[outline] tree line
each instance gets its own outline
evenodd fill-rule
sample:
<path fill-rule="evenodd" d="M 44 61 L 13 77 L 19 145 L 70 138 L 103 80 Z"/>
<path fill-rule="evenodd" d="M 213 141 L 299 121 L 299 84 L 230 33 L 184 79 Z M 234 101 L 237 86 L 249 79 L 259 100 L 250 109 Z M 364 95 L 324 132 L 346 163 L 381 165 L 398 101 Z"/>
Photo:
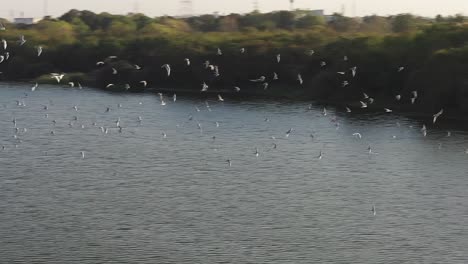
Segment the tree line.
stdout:
<path fill-rule="evenodd" d="M 270 82 L 271 92 L 277 94 L 299 94 L 303 96 L 339 100 L 359 99 L 363 91 L 383 100 L 391 100 L 396 94 L 409 95 L 413 89 L 420 89 L 421 99 L 419 107 L 431 111 L 442 105 L 467 110 L 464 103 L 468 100 L 468 27 L 465 17 L 460 15 L 445 17 L 427 18 L 406 14 L 384 17 L 375 15 L 358 18 L 348 17 L 338 14 L 330 16 L 316 16 L 304 10 L 263 13 L 255 12 L 247 14 L 213 15 L 179 18 L 167 16 L 153 18 L 140 14 L 114 15 L 107 13 L 98 14 L 88 11 L 71 10 L 58 18 L 47 17 L 33 25 L 14 25 L 3 19 L 6 30 L 0 31 L 0 39 L 5 39 L 9 44 L 6 51 L 0 46 L 0 54 L 8 53 L 10 58 L 0 64 L 0 80 L 12 81 L 29 80 L 55 72 L 66 72 L 70 81 L 78 81 L 99 87 L 106 87 L 109 82 L 118 85 L 129 84 L 135 91 L 141 88 L 140 80 L 144 80 L 153 86 L 198 89 L 204 81 L 216 90 L 236 86 L 248 91 L 263 90 L 249 80 L 264 76 L 270 80 L 274 72 L 280 77 L 276 82 Z M 202 65 L 207 61 L 219 67 L 219 77 L 215 76 Z M 174 71 L 170 79 L 160 66 L 169 63 Z M 353 66 L 358 68 L 356 77 L 350 77 L 349 71 Z M 296 85 L 298 73 L 304 78 L 304 85 Z M 41 57 L 37 56 L 36 46 L 41 46 L 43 50 Z M 23 45 L 18 44 L 20 35 L 28 41 Z M 281 53 L 282 63 L 276 63 L 276 55 Z M 185 58 L 189 58 L 193 67 L 186 67 Z M 110 68 L 118 68 L 119 74 L 114 76 Z M 105 66 L 97 66 L 96 61 L 106 61 Z M 109 56 L 117 56 L 117 60 L 108 61 Z M 342 84 L 346 81 L 350 83 L 345 89 Z M 135 70 L 135 65 L 141 66 L 142 70 Z M 404 67 L 405 71 L 398 71 L 399 67 Z M 346 72 L 342 76 L 336 72 Z M 297 88 L 292 90 L 291 83 Z"/>

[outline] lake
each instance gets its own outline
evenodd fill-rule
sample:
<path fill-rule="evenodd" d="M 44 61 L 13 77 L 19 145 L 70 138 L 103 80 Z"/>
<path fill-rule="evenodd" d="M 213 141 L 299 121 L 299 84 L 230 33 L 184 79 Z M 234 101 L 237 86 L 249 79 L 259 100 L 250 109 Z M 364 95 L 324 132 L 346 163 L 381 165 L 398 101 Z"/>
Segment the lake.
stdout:
<path fill-rule="evenodd" d="M 246 99 L 226 95 L 223 103 L 214 95 L 204 98 L 179 94 L 175 103 L 171 94 L 164 94 L 166 105 L 162 105 L 159 96 L 153 93 L 111 93 L 87 88 L 81 89 L 41 85 L 32 93 L 30 84 L 4 84 L 0 85 L 0 155 L 0 258 L 2 263 L 256 263 L 468 263 L 468 257 L 468 146 L 468 129 L 466 124 L 448 122 L 442 117 L 434 126 L 430 119 L 412 119 L 396 113 L 377 113 L 355 108 L 352 113 L 328 105 L 324 114 L 322 104 L 260 98 Z M 427 137 L 420 131 L 424 123 L 427 127 Z"/>

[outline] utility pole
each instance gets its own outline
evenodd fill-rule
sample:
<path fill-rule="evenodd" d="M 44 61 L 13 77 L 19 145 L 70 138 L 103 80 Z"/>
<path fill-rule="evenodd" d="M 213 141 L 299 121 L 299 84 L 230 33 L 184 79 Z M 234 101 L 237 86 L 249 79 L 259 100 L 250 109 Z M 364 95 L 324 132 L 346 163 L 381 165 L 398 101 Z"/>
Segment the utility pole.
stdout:
<path fill-rule="evenodd" d="M 43 5 L 43 13 L 44 11 L 43 17 L 49 16 L 48 15 L 48 0 L 44 0 Z"/>
<path fill-rule="evenodd" d="M 180 0 L 180 15 L 183 16 L 189 16 L 193 15 L 193 4 L 192 0 Z"/>
<path fill-rule="evenodd" d="M 255 12 L 259 12 L 259 1 L 257 0 L 253 0 L 253 9 L 254 7 L 253 11 Z"/>

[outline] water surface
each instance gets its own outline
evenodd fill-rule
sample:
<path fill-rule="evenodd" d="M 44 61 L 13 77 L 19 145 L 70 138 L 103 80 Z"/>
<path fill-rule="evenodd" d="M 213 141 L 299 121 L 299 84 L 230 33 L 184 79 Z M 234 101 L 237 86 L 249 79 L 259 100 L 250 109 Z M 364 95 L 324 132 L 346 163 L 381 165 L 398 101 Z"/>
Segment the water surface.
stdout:
<path fill-rule="evenodd" d="M 77 89 L 40 86 L 33 94 L 27 84 L 0 84 L 0 146 L 6 146 L 0 153 L 0 260 L 4 263 L 283 263 L 468 263 L 468 155 L 464 153 L 468 143 L 466 124 L 430 124 L 430 120 L 414 120 L 396 114 L 372 113 L 358 109 L 350 113 L 327 106 L 327 116 L 322 115 L 323 105 L 314 105 L 308 110 L 309 103 L 266 99 L 239 99 L 226 97 L 224 102 L 208 100 L 209 109 L 204 99 L 179 95 L 175 104 L 167 94 L 164 107 L 156 94 L 118 94 L 86 89 Z M 425 122 L 429 128 L 425 138 L 419 130 Z M 357 132 L 362 133 L 362 140 L 352 135 Z M 120 118 L 121 134 L 115 123 Z M 293 132 L 286 138 L 286 133 L 291 127 Z M 376 216 L 371 211 L 372 205 L 376 207 Z M 323 159 L 316 159 L 322 150 Z M 13 127 L 15 118 L 18 131 Z"/>

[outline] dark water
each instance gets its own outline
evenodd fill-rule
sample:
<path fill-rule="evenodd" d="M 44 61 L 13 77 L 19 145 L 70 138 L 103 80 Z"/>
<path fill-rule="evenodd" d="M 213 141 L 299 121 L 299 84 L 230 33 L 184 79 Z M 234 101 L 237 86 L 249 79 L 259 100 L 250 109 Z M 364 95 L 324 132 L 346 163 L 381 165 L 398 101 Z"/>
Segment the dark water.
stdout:
<path fill-rule="evenodd" d="M 41 86 L 32 94 L 28 85 L 0 84 L 0 144 L 6 147 L 0 154 L 0 263 L 394 263 L 468 263 L 468 153 L 468 132 L 454 124 L 429 125 L 429 120 L 413 120 L 394 114 L 378 114 L 357 110 L 350 114 L 328 107 L 328 116 L 322 116 L 322 106 L 315 106 L 307 112 L 308 103 L 265 100 L 237 100 L 226 98 L 225 102 L 209 101 L 211 112 L 205 105 L 205 100 L 179 95 L 176 103 L 166 97 L 167 105 L 162 106 L 156 94 L 112 94 L 86 89 L 82 90 Z M 420 129 L 424 121 L 428 124 L 428 134 L 423 138 Z M 14 117 L 19 129 L 15 140 Z M 121 134 L 115 125 L 120 116 Z M 362 133 L 362 140 L 352 136 L 356 132 Z M 17 106 L 16 100 L 23 101 L 27 106 Z M 375 217 L 371 209 L 374 203 L 377 211 Z M 107 134 L 101 132 L 100 126 L 109 130 Z M 287 139 L 285 134 L 291 127 L 292 132 Z M 322 150 L 324 159 L 316 159 Z M 370 144 L 373 154 L 367 153 Z"/>

